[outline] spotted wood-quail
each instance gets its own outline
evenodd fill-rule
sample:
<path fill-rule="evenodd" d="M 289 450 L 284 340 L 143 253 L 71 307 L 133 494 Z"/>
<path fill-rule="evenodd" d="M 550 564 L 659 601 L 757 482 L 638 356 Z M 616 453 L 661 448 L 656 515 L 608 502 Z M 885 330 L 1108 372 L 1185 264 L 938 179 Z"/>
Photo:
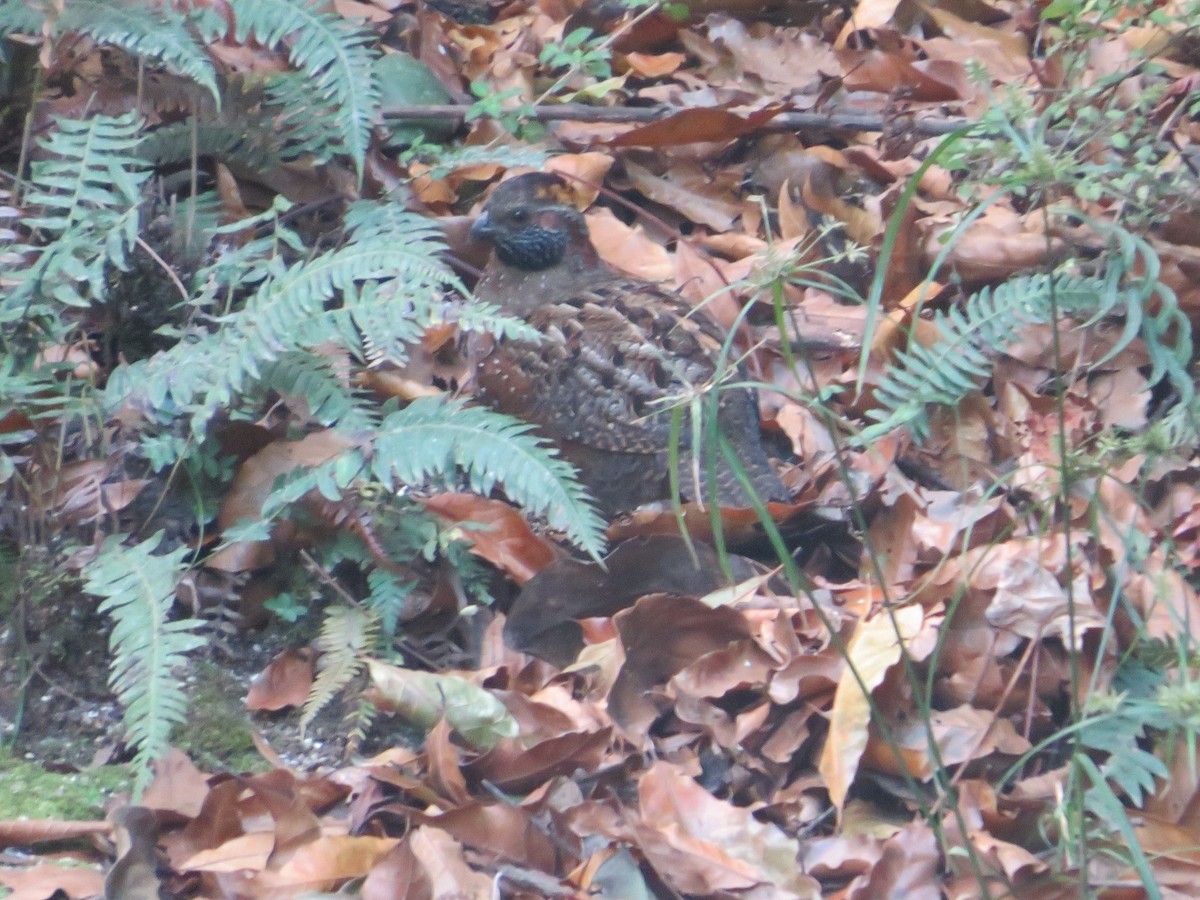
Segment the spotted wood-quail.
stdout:
<path fill-rule="evenodd" d="M 538 342 L 475 337 L 470 350 L 478 399 L 492 407 L 534 423 L 580 471 L 583 481 L 608 515 L 670 497 L 668 468 L 673 404 L 708 390 L 718 390 L 717 423 L 760 497 L 777 501 L 788 496 L 762 448 L 756 395 L 752 389 L 714 386 L 722 374 L 738 375 L 731 365 L 720 363 L 725 334 L 705 313 L 652 283 L 619 274 L 600 259 L 566 183 L 557 175 L 533 173 L 503 181 L 493 192 L 471 232 L 475 239 L 490 242 L 494 251 L 475 294 L 540 331 Z M 709 486 L 706 461 L 693 454 L 691 421 L 686 415 L 678 431 L 683 498 L 709 502 L 714 495 L 721 506 L 749 506 L 745 491 L 722 454 L 713 454 L 715 481 Z M 699 460 L 700 486 L 693 477 L 693 460 Z"/>

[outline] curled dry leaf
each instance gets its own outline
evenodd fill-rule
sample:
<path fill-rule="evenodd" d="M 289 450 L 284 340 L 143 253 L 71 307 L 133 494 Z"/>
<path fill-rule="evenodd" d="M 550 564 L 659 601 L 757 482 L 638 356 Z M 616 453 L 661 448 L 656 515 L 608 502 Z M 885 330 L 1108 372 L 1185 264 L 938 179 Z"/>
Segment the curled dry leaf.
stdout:
<path fill-rule="evenodd" d="M 581 208 L 589 206 L 596 201 L 606 176 L 615 162 L 611 155 L 594 151 L 575 154 L 566 154 L 555 156 L 548 160 L 542 171 L 555 172 L 565 177 L 575 191 Z"/>
<path fill-rule="evenodd" d="M 563 667 L 573 662 L 583 645 L 583 633 L 577 621 L 594 617 L 611 616 L 634 605 L 639 598 L 658 592 L 701 597 L 727 582 L 717 555 L 707 544 L 695 541 L 690 545 L 677 535 L 650 535 L 623 540 L 600 564 L 564 558 L 550 565 L 526 584 L 510 611 L 504 633 L 511 646 Z M 729 564 L 738 577 L 747 577 L 755 571 L 748 561 L 733 556 Z"/>
<path fill-rule="evenodd" d="M 206 776 L 196 767 L 186 753 L 172 746 L 164 756 L 154 764 L 154 779 L 141 796 L 141 805 L 152 809 L 171 812 L 189 818 L 199 815 L 209 788 Z"/>
<path fill-rule="evenodd" d="M 848 888 L 847 896 L 856 900 L 865 900 L 872 897 L 904 897 L 910 900 L 940 900 L 942 893 L 936 883 L 940 860 L 938 842 L 931 827 L 920 821 L 907 824 L 882 842 L 879 859 L 868 874 L 857 877 Z"/>
<path fill-rule="evenodd" d="M 465 774 L 474 779 L 484 779 L 509 793 L 522 794 L 529 792 L 557 777 L 570 775 L 577 771 L 596 771 L 612 743 L 612 729 L 606 728 L 592 733 L 564 733 L 527 748 L 512 740 L 504 740 L 465 767 Z"/>
<path fill-rule="evenodd" d="M 784 105 L 776 104 L 743 116 L 725 109 L 685 109 L 653 123 L 626 131 L 608 141 L 609 145 L 615 147 L 661 147 L 674 145 L 717 141 L 724 143 L 753 132 L 785 109 Z"/>
<path fill-rule="evenodd" d="M 370 871 L 362 886 L 361 897 L 365 900 L 393 900 L 400 897 L 416 900 L 433 900 L 431 879 L 418 861 L 411 845 L 411 834 L 406 836 L 377 864 Z"/>
<path fill-rule="evenodd" d="M 728 199 L 732 182 L 731 174 L 721 179 L 715 179 L 698 166 L 680 162 L 659 176 L 630 159 L 625 159 L 624 169 L 633 186 L 648 199 L 674 210 L 689 220 L 721 232 L 728 231 L 741 210 L 741 205 Z"/>
<path fill-rule="evenodd" d="M 624 55 L 624 62 L 632 73 L 642 77 L 655 78 L 670 74 L 677 70 L 686 60 L 685 54 L 671 52 L 659 54 L 650 54 L 638 52 L 631 52 Z"/>
<path fill-rule="evenodd" d="M 332 892 L 350 880 L 366 876 L 399 842 L 396 838 L 369 836 L 323 835 L 307 843 L 277 869 L 268 869 L 260 872 L 254 882 L 255 896 L 294 897 L 309 892 Z"/>
<path fill-rule="evenodd" d="M 258 831 L 252 833 L 239 835 L 226 841 L 219 846 L 201 851 L 179 863 L 180 871 L 219 874 L 253 873 L 263 871 L 267 866 L 276 840 L 271 831 Z"/>
<path fill-rule="evenodd" d="M 860 764 L 864 767 L 901 777 L 907 772 L 922 781 L 928 781 L 939 764 L 948 767 L 957 766 L 998 753 L 1011 762 L 1031 748 L 1029 741 L 1017 734 L 1012 723 L 986 711 L 963 705 L 951 710 L 935 711 L 930 715 L 928 723 L 918 722 L 892 730 L 900 756 L 888 743 L 877 737 L 871 737 Z M 937 762 L 930 757 L 929 739 L 931 735 L 939 750 Z"/>
<path fill-rule="evenodd" d="M 1040 224 L 1024 221 L 1013 212 L 994 206 L 960 233 L 951 225 L 941 225 L 929 220 L 922 220 L 920 227 L 925 234 L 925 261 L 930 265 L 945 252 L 945 266 L 968 282 L 995 282 L 1026 270 L 1044 265 L 1061 253 L 1063 246 L 1061 239 L 1047 236 Z"/>
<path fill-rule="evenodd" d="M 655 691 L 677 673 L 707 654 L 726 648 L 729 644 L 750 638 L 751 631 L 743 614 L 726 606 L 710 607 L 698 599 L 664 594 L 643 597 L 633 608 L 617 615 L 616 622 L 625 651 L 625 662 L 608 696 L 608 712 L 630 739 L 643 741 L 649 727 L 667 704 Z"/>
<path fill-rule="evenodd" d="M 0 847 L 22 846 L 27 847 L 42 843 L 68 840 L 95 835 L 109 834 L 113 827 L 106 821 L 73 821 L 50 819 L 17 819 L 0 822 Z"/>
<path fill-rule="evenodd" d="M 968 99 L 972 94 L 964 66 L 948 60 L 916 60 L 905 58 L 907 54 L 897 51 L 888 53 L 880 49 L 859 50 L 847 48 L 839 51 L 838 56 L 843 68 L 845 85 L 848 89 L 884 93 L 892 93 L 899 85 L 914 101 L 940 103 Z"/>
<path fill-rule="evenodd" d="M 433 898 L 452 897 L 467 900 L 494 900 L 492 879 L 468 866 L 461 846 L 447 833 L 437 828 L 422 826 L 411 832 L 410 842 L 413 854 L 430 880 Z"/>
<path fill-rule="evenodd" d="M 555 869 L 555 859 L 568 847 L 555 844 L 535 820 L 532 811 L 518 806 L 494 802 L 477 802 L 435 815 L 429 815 L 409 810 L 406 815 L 416 824 L 436 827 L 466 847 L 496 857 L 544 871 Z"/>
<path fill-rule="evenodd" d="M 314 654 L 310 648 L 296 648 L 286 650 L 277 655 L 255 679 L 250 688 L 246 701 L 246 708 L 253 711 L 263 710 L 272 711 L 290 707 L 302 707 L 307 698 L 314 679 Z"/>

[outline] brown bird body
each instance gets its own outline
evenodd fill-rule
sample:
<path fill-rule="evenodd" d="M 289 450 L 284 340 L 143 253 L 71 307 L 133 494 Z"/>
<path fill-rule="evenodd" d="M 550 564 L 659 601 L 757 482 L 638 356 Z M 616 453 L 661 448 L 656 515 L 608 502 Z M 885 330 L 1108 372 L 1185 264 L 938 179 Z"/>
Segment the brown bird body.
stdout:
<path fill-rule="evenodd" d="M 477 397 L 486 404 L 535 424 L 580 469 L 582 480 L 607 513 L 613 514 L 670 496 L 668 474 L 672 405 L 711 388 L 720 375 L 724 332 L 710 319 L 677 296 L 648 282 L 619 274 L 600 260 L 589 238 L 584 218 L 570 201 L 567 186 L 557 176 L 531 173 L 505 181 L 494 192 L 471 234 L 492 244 L 494 252 L 475 294 L 530 325 L 542 334 L 538 342 L 476 337 L 471 348 Z M 786 492 L 762 450 L 756 396 L 749 388 L 719 388 L 717 423 L 762 499 L 786 499 Z M 726 506 L 749 506 L 744 490 L 722 456 L 715 456 L 715 485 L 707 485 L 702 460 L 700 491 L 691 475 L 691 427 L 687 415 L 679 432 L 683 498 L 710 501 L 715 486 L 717 502 Z"/>

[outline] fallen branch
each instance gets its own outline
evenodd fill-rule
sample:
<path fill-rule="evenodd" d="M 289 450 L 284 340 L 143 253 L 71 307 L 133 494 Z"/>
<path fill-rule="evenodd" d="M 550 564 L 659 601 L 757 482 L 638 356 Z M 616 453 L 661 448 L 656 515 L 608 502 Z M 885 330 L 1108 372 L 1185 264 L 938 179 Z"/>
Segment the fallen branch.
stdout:
<path fill-rule="evenodd" d="M 899 128 L 927 136 L 942 136 L 970 124 L 970 120 L 963 118 L 909 118 L 903 115 L 884 116 L 871 113 L 835 111 L 830 113 L 786 112 L 780 113 L 759 127 L 763 132 L 779 132 L 818 129 L 845 131 L 883 131 Z M 540 122 L 566 121 L 642 125 L 661 120 L 690 108 L 664 106 L 644 107 L 605 107 L 568 103 L 534 107 L 521 113 Z M 439 119 L 462 122 L 471 106 L 446 104 L 422 106 L 385 106 L 382 110 L 383 117 L 395 121 Z"/>

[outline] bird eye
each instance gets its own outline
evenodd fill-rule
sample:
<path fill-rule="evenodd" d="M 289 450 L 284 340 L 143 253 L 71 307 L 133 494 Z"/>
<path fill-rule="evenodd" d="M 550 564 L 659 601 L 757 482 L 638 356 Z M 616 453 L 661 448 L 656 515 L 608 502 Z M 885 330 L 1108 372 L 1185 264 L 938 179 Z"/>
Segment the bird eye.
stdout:
<path fill-rule="evenodd" d="M 527 220 L 529 216 L 528 210 L 523 208 L 519 208 L 512 211 L 511 216 L 512 220 L 516 222 L 523 222 Z"/>

